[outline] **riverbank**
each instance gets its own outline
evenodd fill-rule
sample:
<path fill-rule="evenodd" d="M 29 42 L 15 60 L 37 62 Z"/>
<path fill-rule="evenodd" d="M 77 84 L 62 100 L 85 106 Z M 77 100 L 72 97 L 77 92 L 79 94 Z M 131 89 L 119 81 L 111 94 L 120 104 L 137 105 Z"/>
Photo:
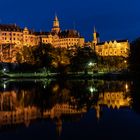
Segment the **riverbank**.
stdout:
<path fill-rule="evenodd" d="M 100 73 L 86 73 L 88 74 L 80 73 L 70 73 L 66 74 L 52 73 L 5 73 L 0 76 L 2 78 L 11 78 L 16 79 L 21 78 L 25 79 L 23 78 L 38 79 L 46 78 L 50 79 L 48 78 L 69 79 L 115 79 L 113 80 L 117 79 L 115 80 L 120 79 L 132 79 L 132 74 L 130 73 L 116 73 L 118 72 L 110 73 L 104 73 L 98 72 Z"/>

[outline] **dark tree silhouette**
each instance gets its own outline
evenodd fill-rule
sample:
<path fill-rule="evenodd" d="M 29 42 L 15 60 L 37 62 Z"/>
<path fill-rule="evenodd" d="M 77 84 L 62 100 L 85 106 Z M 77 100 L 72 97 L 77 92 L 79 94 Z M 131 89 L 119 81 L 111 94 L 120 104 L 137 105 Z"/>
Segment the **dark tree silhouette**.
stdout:
<path fill-rule="evenodd" d="M 135 40 L 131 43 L 130 47 L 130 51 L 131 53 L 130 52 L 129 63 L 129 67 L 131 72 L 136 73 L 140 73 L 140 38 L 139 38 Z"/>

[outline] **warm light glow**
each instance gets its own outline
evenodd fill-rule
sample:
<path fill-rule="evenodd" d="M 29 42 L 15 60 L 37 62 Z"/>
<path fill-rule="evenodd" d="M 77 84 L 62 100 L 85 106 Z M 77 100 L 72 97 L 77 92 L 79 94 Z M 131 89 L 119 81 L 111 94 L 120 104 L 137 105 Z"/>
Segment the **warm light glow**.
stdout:
<path fill-rule="evenodd" d="M 4 68 L 3 70 L 5 73 L 6 69 L 6 68 Z"/>
<path fill-rule="evenodd" d="M 88 65 L 91 66 L 94 64 L 91 62 L 90 61 Z"/>
<path fill-rule="evenodd" d="M 53 90 L 52 88 L 53 92 L 57 92 L 59 88 L 59 85 L 56 84 L 53 88 Z"/>
<path fill-rule="evenodd" d="M 124 62 L 125 63 L 127 63 L 126 59 Z"/>
<path fill-rule="evenodd" d="M 94 88 L 93 87 L 89 87 L 91 88 L 89 89 L 92 94 L 94 90 Z"/>
<path fill-rule="evenodd" d="M 6 88 L 6 84 L 4 82 L 3 87 L 5 90 Z"/>
<path fill-rule="evenodd" d="M 89 61 L 88 66 L 95 66 L 97 64 L 95 63 L 90 62 Z"/>
<path fill-rule="evenodd" d="M 128 90 L 128 84 L 126 84 L 125 87 L 126 90 Z"/>

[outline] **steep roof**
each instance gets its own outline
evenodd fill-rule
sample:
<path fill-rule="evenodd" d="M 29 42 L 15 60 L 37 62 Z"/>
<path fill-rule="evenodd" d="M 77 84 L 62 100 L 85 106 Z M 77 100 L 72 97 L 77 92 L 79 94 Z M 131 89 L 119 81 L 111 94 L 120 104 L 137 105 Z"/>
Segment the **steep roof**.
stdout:
<path fill-rule="evenodd" d="M 0 24 L 0 30 L 3 31 L 16 31 L 14 32 L 18 31 L 22 31 L 24 29 L 22 29 L 18 26 L 15 24 Z"/>
<path fill-rule="evenodd" d="M 75 30 L 63 30 L 65 31 L 61 31 L 59 34 L 60 38 L 79 38 L 80 36 L 79 32 Z"/>
<path fill-rule="evenodd" d="M 50 35 L 52 33 L 48 32 L 35 32 L 35 35 Z"/>
<path fill-rule="evenodd" d="M 107 42 L 107 43 L 112 42 L 112 43 L 116 41 L 118 43 L 124 42 L 128 42 L 128 40 L 124 39 L 126 40 L 115 40 L 111 41 L 113 40 L 103 42 L 97 43 L 97 45 L 102 45 L 106 43 Z"/>

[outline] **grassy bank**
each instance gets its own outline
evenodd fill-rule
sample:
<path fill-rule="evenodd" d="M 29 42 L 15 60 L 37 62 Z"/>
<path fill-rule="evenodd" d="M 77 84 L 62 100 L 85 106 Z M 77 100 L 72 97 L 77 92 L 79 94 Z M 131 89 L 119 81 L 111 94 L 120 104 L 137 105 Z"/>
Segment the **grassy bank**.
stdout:
<path fill-rule="evenodd" d="M 19 78 L 35 78 L 33 79 L 42 78 L 58 78 L 73 79 L 93 79 L 91 78 L 96 79 L 131 79 L 132 77 L 130 73 L 86 73 L 88 74 L 80 73 L 70 73 L 66 74 L 52 73 L 3 73 L 1 76 L 1 78 L 16 78 L 14 79 Z"/>

